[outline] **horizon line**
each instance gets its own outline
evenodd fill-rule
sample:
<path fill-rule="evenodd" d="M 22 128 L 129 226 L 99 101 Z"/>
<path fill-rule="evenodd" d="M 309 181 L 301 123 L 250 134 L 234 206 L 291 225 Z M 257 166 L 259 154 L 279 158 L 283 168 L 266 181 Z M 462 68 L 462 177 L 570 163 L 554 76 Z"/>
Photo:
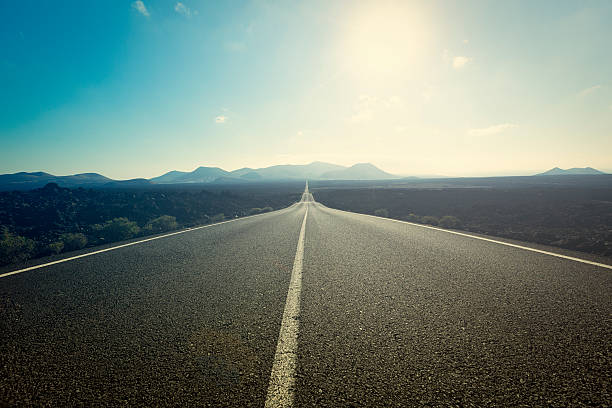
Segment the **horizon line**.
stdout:
<path fill-rule="evenodd" d="M 107 178 L 114 181 L 123 181 L 141 179 L 148 180 L 159 177 L 174 171 L 185 173 L 190 173 L 200 168 L 216 168 L 230 173 L 235 171 L 244 169 L 259 170 L 279 166 L 306 166 L 316 163 L 320 163 L 334 165 L 349 168 L 358 164 L 370 164 L 381 170 L 399 178 L 406 178 L 410 177 L 435 179 L 438 178 L 475 178 L 498 177 L 515 177 L 532 176 L 555 169 L 567 170 L 579 168 L 580 169 L 590 168 L 601 172 L 605 174 L 612 174 L 612 168 L 606 168 L 598 169 L 591 166 L 577 167 L 578 166 L 563 168 L 556 166 L 550 167 L 545 170 L 527 170 L 500 172 L 481 173 L 477 174 L 449 175 L 426 173 L 391 173 L 370 162 L 360 162 L 349 165 L 343 165 L 317 160 L 309 162 L 296 164 L 292 163 L 275 164 L 262 167 L 254 167 L 244 166 L 236 168 L 232 170 L 227 170 L 220 166 L 216 165 L 200 165 L 191 170 L 178 170 L 176 169 L 168 170 L 157 176 L 147 177 L 142 176 L 114 178 L 106 176 L 101 172 L 93 171 L 87 171 L 64 174 L 56 174 L 43 170 L 35 170 L 29 171 L 23 170 L 10 173 L 0 173 L 0 175 L 12 175 L 22 173 L 30 174 L 35 173 L 43 173 L 58 177 L 65 177 L 89 174 L 96 174 Z"/>

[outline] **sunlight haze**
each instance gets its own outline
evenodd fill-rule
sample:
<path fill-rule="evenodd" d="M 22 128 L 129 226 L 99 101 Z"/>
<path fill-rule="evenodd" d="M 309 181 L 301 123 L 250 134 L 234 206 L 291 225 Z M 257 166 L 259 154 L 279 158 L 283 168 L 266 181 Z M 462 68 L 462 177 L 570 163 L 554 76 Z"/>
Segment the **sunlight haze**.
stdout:
<path fill-rule="evenodd" d="M 227 170 L 322 161 L 343 165 L 369 162 L 392 174 L 466 176 L 534 174 L 555 167 L 590 167 L 612 172 L 612 24 L 612 1 L 309 1 L 305 2 L 237 1 L 224 2 L 143 0 L 139 1 L 47 2 L 31 1 L 3 2 L 0 6 L 0 88 L 3 94 L 0 103 L 0 173 L 43 171 L 61 175 L 93 171 L 115 179 L 158 176 L 170 170 L 190 171 L 199 166 L 217 166 Z"/>

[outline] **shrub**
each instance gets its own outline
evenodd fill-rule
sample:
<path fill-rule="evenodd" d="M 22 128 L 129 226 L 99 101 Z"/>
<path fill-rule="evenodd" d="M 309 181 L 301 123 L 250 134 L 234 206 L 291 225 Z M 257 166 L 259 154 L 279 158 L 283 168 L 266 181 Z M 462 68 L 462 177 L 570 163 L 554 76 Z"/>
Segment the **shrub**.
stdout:
<path fill-rule="evenodd" d="M 420 218 L 421 223 L 437 226 L 439 222 L 438 218 L 434 216 L 424 216 Z"/>
<path fill-rule="evenodd" d="M 162 232 L 172 230 L 178 228 L 178 224 L 176 221 L 176 217 L 167 215 L 163 215 L 150 221 L 149 221 L 145 227 L 147 230 L 155 233 L 158 232 Z"/>
<path fill-rule="evenodd" d="M 124 217 L 120 217 L 107 221 L 103 224 L 98 224 L 94 225 L 93 229 L 99 239 L 110 242 L 128 239 L 138 234 L 140 230 L 137 224 Z"/>
<path fill-rule="evenodd" d="M 225 217 L 223 213 L 220 213 L 210 218 L 210 222 L 213 223 L 221 222 L 225 220 Z"/>
<path fill-rule="evenodd" d="M 87 245 L 87 239 L 85 235 L 81 233 L 65 233 L 60 235 L 60 240 L 63 244 L 64 251 L 69 251 L 81 249 Z"/>
<path fill-rule="evenodd" d="M 414 214 L 415 213 L 410 213 L 407 215 L 402 217 L 403 219 L 403 220 L 411 222 L 420 222 L 420 217 Z"/>
<path fill-rule="evenodd" d="M 267 206 L 263 208 L 258 208 L 256 207 L 252 208 L 248 211 L 248 215 L 253 215 L 268 212 L 273 211 L 273 208 L 269 206 Z"/>
<path fill-rule="evenodd" d="M 6 264 L 25 261 L 33 255 L 34 249 L 34 241 L 18 235 L 11 234 L 6 227 L 0 231 L 0 264 Z"/>
<path fill-rule="evenodd" d="M 60 241 L 58 241 L 56 242 L 50 243 L 47 247 L 50 252 L 54 254 L 59 254 L 64 248 L 64 243 Z"/>
<path fill-rule="evenodd" d="M 374 211 L 374 215 L 380 217 L 389 217 L 389 213 L 387 209 L 383 208 L 382 208 Z"/>
<path fill-rule="evenodd" d="M 448 216 L 443 216 L 439 221 L 438 225 L 441 227 L 446 228 L 456 228 L 460 226 L 461 224 L 458 218 L 457 217 L 446 215 Z"/>

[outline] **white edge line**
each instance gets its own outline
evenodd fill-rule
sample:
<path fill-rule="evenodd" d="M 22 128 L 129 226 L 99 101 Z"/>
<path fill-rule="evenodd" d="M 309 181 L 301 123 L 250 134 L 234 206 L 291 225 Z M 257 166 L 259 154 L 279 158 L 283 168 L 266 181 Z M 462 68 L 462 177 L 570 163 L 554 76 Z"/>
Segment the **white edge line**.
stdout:
<path fill-rule="evenodd" d="M 336 211 L 379 219 L 410 225 L 423 228 L 435 230 L 457 235 L 494 243 L 539 253 L 579 262 L 612 270 L 612 265 L 605 264 L 565 255 L 519 245 L 492 239 L 455 231 L 445 229 L 437 227 L 419 224 L 390 218 L 380 217 L 372 215 L 352 212 L 332 208 L 322 205 L 326 208 Z M 321 203 L 316 203 L 321 205 Z"/>
<path fill-rule="evenodd" d="M 295 378 L 297 363 L 297 355 L 300 308 L 305 232 L 309 206 L 306 200 L 306 209 L 300 232 L 288 291 L 272 369 L 264 408 L 288 408 L 293 406 Z"/>
<path fill-rule="evenodd" d="M 290 206 L 279 210 L 243 217 L 212 224 L 189 228 L 183 230 L 170 233 L 137 241 L 111 247 L 70 257 L 61 259 L 54 261 L 29 267 L 0 274 L 0 279 L 6 277 L 17 274 L 57 264 L 85 257 L 122 248 L 147 242 L 192 231 L 215 226 L 236 221 L 243 220 L 276 212 L 288 209 L 299 203 L 295 203 Z"/>

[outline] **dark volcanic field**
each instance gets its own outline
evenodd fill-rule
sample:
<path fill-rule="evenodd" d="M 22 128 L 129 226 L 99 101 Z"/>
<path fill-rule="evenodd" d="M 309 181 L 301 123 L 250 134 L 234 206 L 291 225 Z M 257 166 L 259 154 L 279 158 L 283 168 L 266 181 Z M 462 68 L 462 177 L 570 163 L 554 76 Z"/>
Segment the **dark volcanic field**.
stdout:
<path fill-rule="evenodd" d="M 607 257 L 612 257 L 612 175 L 595 176 L 505 177 L 445 179 L 406 179 L 386 181 L 311 181 L 310 185 L 317 201 L 334 208 L 457 229 L 586 252 Z M 31 259 L 198 225 L 284 208 L 299 200 L 305 181 L 223 185 L 219 184 L 163 185 L 136 188 L 70 189 L 51 184 L 43 188 L 29 191 L 0 192 L 0 266 L 15 265 Z"/>
<path fill-rule="evenodd" d="M 164 232 L 175 229 L 216 222 L 284 208 L 299 200 L 305 183 L 299 182 L 257 183 L 245 185 L 158 185 L 149 187 L 104 189 L 64 188 L 52 183 L 42 188 L 26 191 L 0 192 L 0 266 L 22 262 L 29 259 Z M 74 234 L 80 236 L 80 241 L 74 242 Z M 159 221 L 161 216 L 165 223 Z"/>
<path fill-rule="evenodd" d="M 506 180 L 501 188 L 494 185 L 478 186 L 462 185 L 438 187 L 433 181 L 427 189 L 415 184 L 406 187 L 394 183 L 342 188 L 337 185 L 311 184 L 311 189 L 317 201 L 336 209 L 368 214 L 374 214 L 407 221 L 429 224 L 529 242 L 555 246 L 610 257 L 612 256 L 612 187 L 601 183 L 583 186 L 574 182 L 570 183 L 541 185 L 511 184 Z M 456 217 L 449 225 L 443 225 L 443 216 Z"/>

